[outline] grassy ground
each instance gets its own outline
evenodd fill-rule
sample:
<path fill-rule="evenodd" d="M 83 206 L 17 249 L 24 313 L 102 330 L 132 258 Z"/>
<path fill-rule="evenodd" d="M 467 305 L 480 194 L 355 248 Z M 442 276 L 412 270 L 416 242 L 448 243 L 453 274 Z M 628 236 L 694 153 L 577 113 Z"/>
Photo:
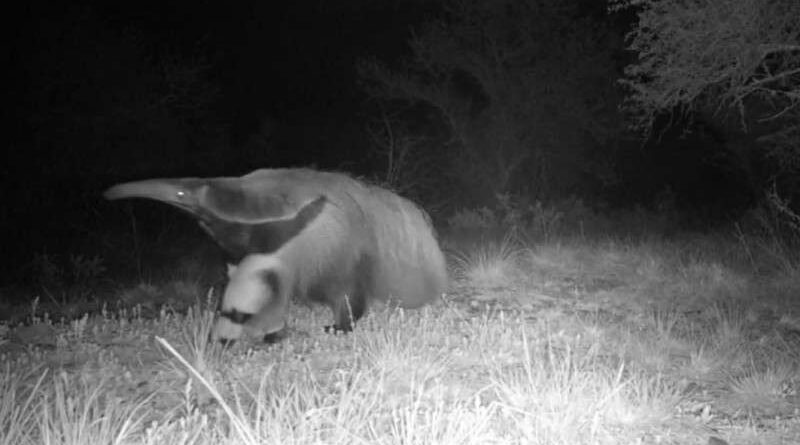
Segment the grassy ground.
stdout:
<path fill-rule="evenodd" d="M 183 282 L 137 287 L 116 293 L 128 306 L 69 320 L 50 320 L 40 307 L 30 307 L 22 325 L 2 326 L 0 344 L 0 444 L 361 444 L 787 444 L 800 444 L 800 266 L 777 246 L 718 236 L 683 236 L 668 240 L 562 239 L 539 243 L 511 240 L 477 243 L 468 248 L 449 244 L 454 284 L 443 300 L 416 312 L 374 307 L 351 335 L 330 335 L 322 332 L 330 317 L 324 308 L 295 305 L 288 338 L 274 346 L 240 342 L 226 352 L 205 340 L 214 317 L 209 290 Z M 147 303 L 152 296 L 171 303 L 162 307 Z"/>

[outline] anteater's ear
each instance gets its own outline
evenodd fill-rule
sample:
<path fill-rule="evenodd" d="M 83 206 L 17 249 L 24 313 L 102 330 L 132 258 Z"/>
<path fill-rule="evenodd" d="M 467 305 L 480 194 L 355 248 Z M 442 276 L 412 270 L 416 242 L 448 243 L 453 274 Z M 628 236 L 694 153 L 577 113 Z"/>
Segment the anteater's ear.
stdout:
<path fill-rule="evenodd" d="M 226 263 L 227 276 L 229 280 L 232 277 L 236 271 L 237 267 L 236 265 L 230 263 Z"/>

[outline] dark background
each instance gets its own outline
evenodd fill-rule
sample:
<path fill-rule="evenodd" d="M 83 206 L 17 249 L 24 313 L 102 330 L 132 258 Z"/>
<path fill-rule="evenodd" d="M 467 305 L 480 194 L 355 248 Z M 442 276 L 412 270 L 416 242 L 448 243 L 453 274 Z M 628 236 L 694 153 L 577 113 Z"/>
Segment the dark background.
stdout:
<path fill-rule="evenodd" d="M 136 235 L 156 237 L 165 224 L 191 222 L 168 207 L 139 202 L 132 213 L 130 205 L 102 201 L 103 189 L 119 181 L 166 176 L 240 175 L 259 167 L 310 166 L 342 170 L 380 180 L 385 166 L 366 130 L 388 109 L 412 130 L 427 137 L 426 155 L 435 169 L 427 169 L 427 178 L 441 176 L 443 181 L 405 190 L 440 218 L 461 207 L 493 206 L 495 197 L 472 191 L 468 179 L 447 177 L 454 154 L 447 149 L 447 139 L 428 106 L 397 106 L 390 100 L 379 101 L 359 72 L 359 61 L 374 58 L 393 68 L 412 55 L 408 39 L 427 22 L 443 17 L 441 1 L 350 0 L 291 2 L 118 2 L 80 1 L 55 6 L 50 2 L 30 2 L 7 16 L 9 39 L 6 121 L 10 124 L 2 165 L 3 282 L 20 282 L 36 272 L 31 264 L 38 255 L 103 254 L 111 263 L 112 251 L 131 247 L 110 242 L 107 234 L 121 231 L 132 237 L 132 214 L 136 214 Z M 686 228 L 708 229 L 736 220 L 757 201 L 758 187 L 738 166 L 726 161 L 730 141 L 748 142 L 725 125 L 697 118 L 690 122 L 658 122 L 659 137 L 646 141 L 625 131 L 616 103 L 608 102 L 603 117 L 614 131 L 602 138 L 593 134 L 579 152 L 565 152 L 548 177 L 570 179 L 551 189 L 527 181 L 538 166 L 526 163 L 504 189 L 523 199 L 552 202 L 576 196 L 598 211 L 638 207 L 657 211 L 667 204 Z M 620 73 L 632 55 L 624 51 L 623 36 L 635 18 L 632 14 L 607 14 L 601 2 L 576 1 L 574 27 L 607 28 L 609 59 L 585 70 Z M 554 133 L 567 135 L 570 131 L 568 115 Z M 459 84 L 468 96 L 476 88 L 466 79 Z M 617 91 L 612 78 L 607 84 L 585 87 Z M 553 44 L 550 56 L 557 60 L 564 50 Z M 190 229 L 187 236 L 203 238 L 199 230 Z M 481 108 L 480 94 L 475 94 L 474 107 Z"/>

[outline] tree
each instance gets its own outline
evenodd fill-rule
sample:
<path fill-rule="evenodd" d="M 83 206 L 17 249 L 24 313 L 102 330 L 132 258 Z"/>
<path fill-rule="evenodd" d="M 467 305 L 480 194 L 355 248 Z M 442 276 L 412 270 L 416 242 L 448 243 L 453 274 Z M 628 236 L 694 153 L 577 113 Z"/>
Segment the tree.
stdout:
<path fill-rule="evenodd" d="M 614 0 L 614 8 L 635 7 L 638 11 L 638 23 L 628 36 L 629 49 L 637 54 L 638 60 L 626 67 L 624 84 L 632 90 L 625 107 L 635 116 L 634 124 L 641 129 L 648 129 L 658 114 L 676 109 L 688 110 L 711 106 L 720 111 L 738 110 L 742 126 L 747 126 L 747 113 L 756 111 L 760 120 L 777 119 L 797 111 L 800 101 L 800 3 L 795 0 Z"/>
<path fill-rule="evenodd" d="M 614 32 L 578 8 L 578 3 L 558 0 L 450 0 L 444 2 L 444 11 L 439 20 L 428 22 L 410 41 L 412 56 L 396 69 L 373 60 L 363 62 L 360 71 L 371 96 L 380 100 L 427 105 L 447 135 L 444 144 L 450 164 L 445 167 L 452 190 L 464 190 L 469 197 L 482 196 L 484 201 L 511 192 L 526 189 L 542 199 L 568 193 L 584 172 L 584 158 L 593 147 L 609 140 L 618 130 L 615 111 L 618 104 L 613 80 L 618 76 L 612 56 L 617 44 Z"/>
<path fill-rule="evenodd" d="M 751 131 L 754 125 L 770 131 L 773 136 L 783 135 L 795 143 L 800 123 L 800 1 L 788 0 L 615 0 L 615 8 L 637 8 L 639 21 L 628 36 L 628 49 L 636 53 L 638 59 L 626 68 L 623 83 L 631 90 L 625 104 L 635 128 L 649 132 L 657 115 L 677 111 L 686 113 L 711 111 L 723 120 L 734 110 L 742 131 Z"/>
<path fill-rule="evenodd" d="M 800 3 L 796 0 L 614 0 L 612 9 L 629 8 L 637 12 L 638 21 L 627 37 L 628 47 L 638 58 L 625 69 L 624 85 L 630 88 L 624 106 L 633 127 L 649 137 L 657 117 L 681 115 L 683 122 L 691 122 L 693 116 L 701 115 L 705 121 L 712 121 L 727 133 L 729 141 L 725 155 L 747 176 L 753 193 L 758 194 L 769 188 L 773 197 L 775 183 L 780 184 L 785 194 L 800 194 L 800 182 L 797 174 L 800 170 Z"/>

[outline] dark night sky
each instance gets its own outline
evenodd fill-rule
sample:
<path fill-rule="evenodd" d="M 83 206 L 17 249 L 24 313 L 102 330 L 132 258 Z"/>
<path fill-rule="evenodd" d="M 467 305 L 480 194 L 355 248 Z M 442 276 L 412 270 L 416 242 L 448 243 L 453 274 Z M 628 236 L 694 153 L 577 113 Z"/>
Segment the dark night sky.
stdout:
<path fill-rule="evenodd" d="M 344 109 L 353 110 L 353 99 L 358 98 L 354 63 L 358 58 L 373 54 L 395 58 L 404 49 L 410 25 L 424 16 L 424 10 L 412 6 L 417 2 L 404 2 L 403 10 L 396 9 L 392 1 L 351 0 L 342 2 L 313 1 L 309 2 L 242 2 L 223 9 L 216 3 L 195 4 L 164 13 L 157 7 L 139 9 L 134 12 L 118 15 L 117 20 L 131 20 L 155 35 L 163 35 L 165 40 L 187 47 L 199 41 L 204 42 L 217 59 L 216 70 L 230 105 L 245 114 L 261 109 L 294 120 L 313 114 L 334 115 Z"/>
<path fill-rule="evenodd" d="M 25 68 L 32 52 L 46 50 L 47 42 L 57 38 L 52 31 L 54 22 L 62 26 L 88 12 L 93 16 L 92 24 L 104 29 L 97 31 L 97 43 L 118 30 L 132 28 L 139 32 L 154 51 L 166 50 L 205 56 L 213 66 L 212 79 L 221 89 L 220 114 L 227 122 L 234 137 L 241 138 L 254 129 L 260 114 L 267 113 L 280 120 L 298 123 L 304 120 L 337 119 L 356 114 L 362 97 L 356 84 L 355 63 L 359 58 L 375 55 L 384 59 L 394 59 L 405 51 L 410 26 L 426 16 L 425 1 L 350 0 L 346 1 L 269 2 L 255 1 L 226 3 L 212 2 L 143 2 L 116 4 L 105 2 L 76 2 L 54 8 L 49 2 L 34 3 L 18 14 L 14 29 L 12 64 Z M 20 80 L 25 83 L 25 69 L 20 72 Z M 25 102 L 26 97 L 17 97 L 18 101 Z"/>

